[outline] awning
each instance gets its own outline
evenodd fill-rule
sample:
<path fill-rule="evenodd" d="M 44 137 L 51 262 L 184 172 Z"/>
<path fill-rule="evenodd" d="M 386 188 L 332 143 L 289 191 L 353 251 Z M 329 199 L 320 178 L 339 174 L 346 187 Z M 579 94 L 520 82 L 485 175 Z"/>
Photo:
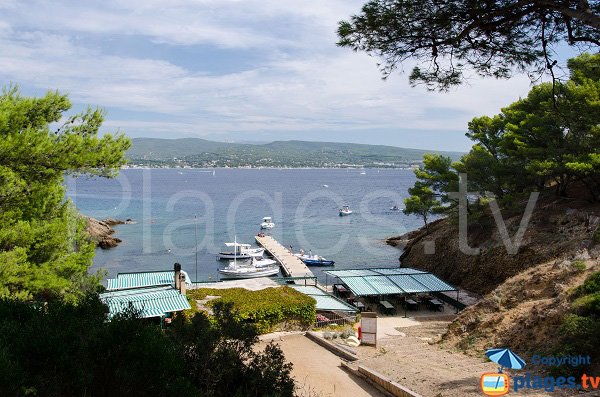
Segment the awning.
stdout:
<path fill-rule="evenodd" d="M 107 305 L 109 309 L 109 318 L 124 311 L 131 305 L 135 309 L 140 312 L 140 317 L 144 318 L 157 317 L 161 317 L 169 313 L 189 309 L 191 308 L 186 297 L 171 286 L 162 286 L 164 287 L 141 288 L 107 292 L 100 294 L 101 301 Z"/>
<path fill-rule="evenodd" d="M 169 285 L 174 286 L 174 271 L 156 271 L 144 272 L 122 273 L 118 273 L 115 278 L 107 280 L 107 289 L 108 291 L 134 288 Z M 186 272 L 182 271 L 186 277 L 186 284 L 191 286 L 191 280 Z"/>
<path fill-rule="evenodd" d="M 357 296 L 374 295 L 383 295 L 440 292 L 457 291 L 456 288 L 430 273 L 410 268 L 372 268 L 370 269 L 328 270 L 323 272 L 329 275 L 336 277 L 351 290 L 353 294 Z"/>
<path fill-rule="evenodd" d="M 355 312 L 359 311 L 355 307 L 331 295 L 315 286 L 306 286 L 289 284 L 288 287 L 295 289 L 295 290 L 311 297 L 316 300 L 316 311 L 334 311 Z"/>

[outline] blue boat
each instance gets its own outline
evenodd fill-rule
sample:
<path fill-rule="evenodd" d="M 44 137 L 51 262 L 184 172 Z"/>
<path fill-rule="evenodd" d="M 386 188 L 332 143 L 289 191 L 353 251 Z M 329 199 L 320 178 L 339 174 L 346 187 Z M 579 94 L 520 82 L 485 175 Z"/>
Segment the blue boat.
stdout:
<path fill-rule="evenodd" d="M 308 266 L 333 266 L 335 262 L 332 260 L 328 260 L 320 256 L 316 255 L 310 255 L 312 254 L 305 255 L 304 253 L 300 253 L 298 254 L 294 254 L 294 256 L 298 257 L 302 262 Z"/>

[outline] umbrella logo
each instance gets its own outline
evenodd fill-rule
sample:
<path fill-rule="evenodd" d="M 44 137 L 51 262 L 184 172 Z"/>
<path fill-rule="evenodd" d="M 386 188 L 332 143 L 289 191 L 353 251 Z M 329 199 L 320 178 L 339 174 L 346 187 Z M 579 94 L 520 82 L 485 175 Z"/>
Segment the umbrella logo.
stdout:
<path fill-rule="evenodd" d="M 509 390 L 510 381 L 508 375 L 502 373 L 502 368 L 521 369 L 526 365 L 525 361 L 509 349 L 505 348 L 501 349 L 491 349 L 486 351 L 486 356 L 493 362 L 499 364 L 498 373 L 483 373 L 480 379 L 480 386 L 483 393 L 489 396 L 501 396 L 507 394 Z"/>

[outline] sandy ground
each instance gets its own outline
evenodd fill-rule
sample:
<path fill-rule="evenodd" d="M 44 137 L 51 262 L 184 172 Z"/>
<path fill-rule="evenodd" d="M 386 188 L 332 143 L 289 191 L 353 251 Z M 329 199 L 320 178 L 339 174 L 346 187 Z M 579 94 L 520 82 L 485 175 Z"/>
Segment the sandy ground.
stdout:
<path fill-rule="evenodd" d="M 409 324 L 396 330 L 401 335 L 390 335 L 378 338 L 378 345 L 374 347 L 360 346 L 357 350 L 360 359 L 359 363 L 390 377 L 399 383 L 425 397 L 448 397 L 452 396 L 479 397 L 483 395 L 479 387 L 480 374 L 487 372 L 497 372 L 497 366 L 481 357 L 471 357 L 460 352 L 443 349 L 439 344 L 431 344 L 444 334 L 448 321 L 428 321 L 420 323 L 414 320 L 411 324 L 404 319 L 397 320 L 392 317 L 379 318 L 378 329 L 386 330 L 398 323 Z M 541 397 L 566 395 L 557 391 L 550 393 L 542 391 L 533 391 L 521 390 L 518 395 Z"/>
<path fill-rule="evenodd" d="M 310 340 L 301 334 L 278 335 L 272 340 L 281 347 L 287 360 L 293 364 L 293 375 L 297 385 L 297 395 L 303 397 L 314 397 L 318 396 L 327 397 L 383 397 L 386 396 L 365 381 L 346 372 L 340 365 L 341 359 L 337 356 Z"/>
<path fill-rule="evenodd" d="M 404 386 L 426 397 L 479 397 L 483 395 L 479 387 L 480 376 L 484 373 L 497 371 L 497 366 L 482 357 L 472 357 L 457 351 L 448 350 L 436 343 L 447 328 L 449 321 L 421 321 L 417 318 L 405 318 L 401 316 L 378 317 L 378 343 L 376 347 L 363 346 L 353 349 L 357 352 L 360 359 L 358 363 L 390 377 Z M 340 365 L 340 358 L 307 338 L 302 333 L 286 332 L 279 332 L 261 336 L 260 348 L 270 341 L 277 343 L 282 349 L 287 360 L 293 364 L 293 375 L 297 385 L 298 396 L 305 397 L 362 396 L 385 396 L 365 381 L 346 372 Z M 568 396 L 559 390 L 552 393 L 522 389 L 516 394 L 531 397 Z M 582 397 L 600 396 L 600 391 L 581 395 Z M 516 395 L 512 392 L 508 395 Z"/>

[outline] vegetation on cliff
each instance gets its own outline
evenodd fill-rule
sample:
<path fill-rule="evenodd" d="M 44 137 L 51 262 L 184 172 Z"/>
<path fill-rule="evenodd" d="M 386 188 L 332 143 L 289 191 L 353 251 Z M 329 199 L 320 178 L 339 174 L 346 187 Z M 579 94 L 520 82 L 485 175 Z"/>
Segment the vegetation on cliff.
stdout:
<path fill-rule="evenodd" d="M 0 198 L 0 296 L 45 300 L 60 299 L 76 301 L 88 290 L 98 287 L 98 279 L 87 274 L 94 254 L 94 246 L 84 231 L 85 221 L 80 218 L 70 202 L 65 200 L 64 174 L 83 174 L 113 177 L 125 162 L 125 153 L 130 141 L 123 135 L 100 134 L 99 130 L 104 116 L 100 109 L 88 109 L 76 115 L 66 115 L 71 106 L 67 96 L 52 91 L 40 98 L 22 96 L 16 87 L 8 87 L 0 96 Z"/>
<path fill-rule="evenodd" d="M 409 191 L 411 195 L 406 201 L 405 213 L 421 215 L 425 221 L 428 214 L 454 212 L 458 204 L 459 178 L 462 173 L 466 188 L 462 195 L 469 194 L 476 200 L 466 200 L 467 212 L 480 212 L 486 201 L 497 200 L 500 206 L 509 209 L 533 191 L 541 191 L 551 187 L 559 197 L 577 196 L 581 198 L 582 189 L 568 190 L 575 185 L 584 185 L 589 201 L 600 202 L 600 72 L 600 54 L 593 55 L 585 54 L 569 61 L 570 78 L 567 82 L 545 83 L 533 87 L 527 96 L 502 109 L 501 113 L 492 117 L 484 116 L 475 118 L 469 123 L 467 136 L 475 142 L 470 152 L 453 163 L 450 158 L 438 155 L 425 155 L 423 168 L 415 171 L 417 182 Z"/>
<path fill-rule="evenodd" d="M 450 327 L 442 342 L 479 355 L 489 347 L 507 346 L 522 354 L 591 354 L 593 363 L 600 360 L 600 321 L 598 281 L 600 266 L 600 91 L 600 55 L 584 55 L 569 61 L 570 75 L 569 81 L 541 84 L 532 88 L 528 96 L 504 108 L 499 115 L 478 117 L 470 121 L 468 135 L 475 143 L 470 152 L 454 162 L 443 156 L 428 154 L 421 169 L 415 171 L 417 178 L 404 212 L 426 217 L 441 213 L 448 217 L 429 224 L 425 228 L 394 240 L 405 244 L 400 258 L 403 265 L 428 270 L 461 287 L 485 295 L 480 302 L 462 312 Z"/>

